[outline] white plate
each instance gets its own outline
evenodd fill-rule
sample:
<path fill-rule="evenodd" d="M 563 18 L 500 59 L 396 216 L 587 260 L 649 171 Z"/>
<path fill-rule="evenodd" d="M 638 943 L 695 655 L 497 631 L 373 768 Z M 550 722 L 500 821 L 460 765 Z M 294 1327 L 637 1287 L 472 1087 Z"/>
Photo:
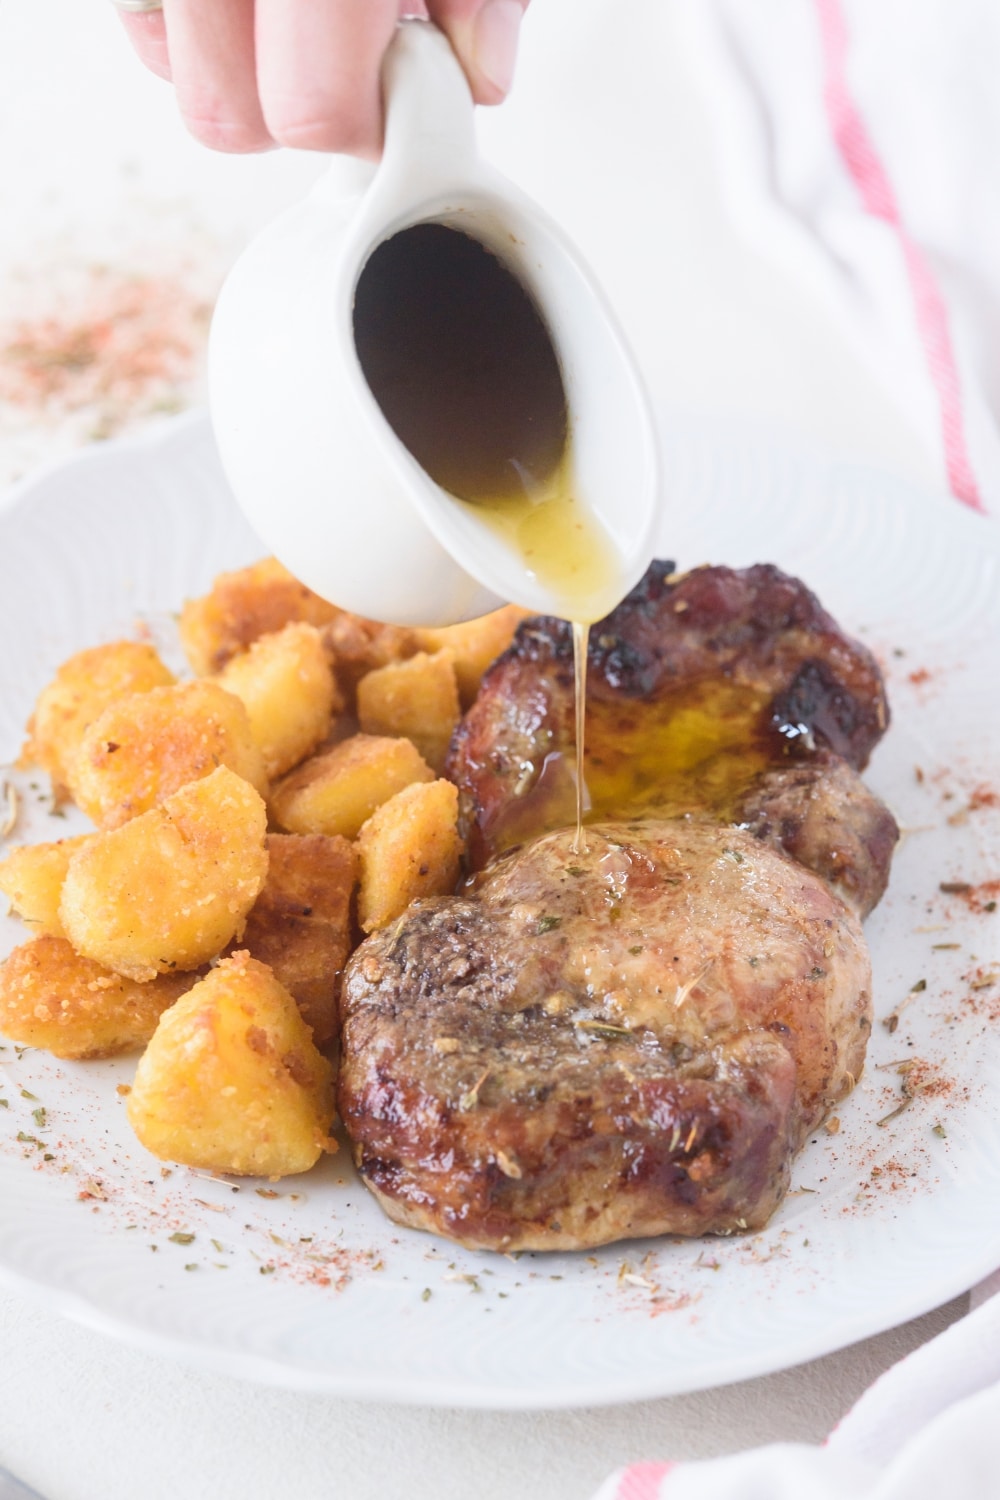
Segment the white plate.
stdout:
<path fill-rule="evenodd" d="M 940 882 L 981 882 L 1000 876 L 1000 811 L 997 785 L 1000 539 L 994 525 L 870 471 L 828 465 L 751 440 L 668 428 L 664 437 L 672 502 L 661 551 L 682 563 L 774 561 L 805 578 L 834 613 L 884 659 L 895 718 L 869 776 L 907 829 L 888 896 L 868 925 L 876 972 L 876 1013 L 882 1018 L 922 980 L 894 1035 L 877 1023 L 865 1078 L 841 1110 L 839 1134 L 821 1133 L 796 1162 L 792 1193 L 767 1230 L 753 1238 L 619 1245 L 593 1255 L 477 1255 L 390 1225 L 354 1177 L 345 1151 L 316 1173 L 269 1187 L 164 1170 L 131 1137 L 116 1086 L 130 1079 L 134 1061 L 70 1065 L 6 1044 L 0 1061 L 0 1275 L 74 1317 L 122 1339 L 223 1371 L 305 1390 L 463 1406 L 534 1407 L 597 1404 L 693 1390 L 789 1366 L 887 1328 L 947 1300 L 1000 1263 L 1000 983 L 972 988 L 1000 958 L 1000 913 L 972 910 L 990 896 L 942 894 Z M 0 516 L 0 762 L 14 759 L 35 694 L 66 654 L 146 624 L 174 656 L 171 612 L 222 568 L 243 565 L 261 552 L 227 496 L 205 420 L 184 420 L 148 441 L 97 448 L 23 486 Z M 52 821 L 39 780 L 17 773 L 26 809 L 14 840 L 61 836 L 74 825 Z M 878 1125 L 901 1099 L 896 1061 L 920 1059 L 930 1086 L 900 1116 Z M 0 953 L 22 939 L 16 923 L 0 919 Z"/>

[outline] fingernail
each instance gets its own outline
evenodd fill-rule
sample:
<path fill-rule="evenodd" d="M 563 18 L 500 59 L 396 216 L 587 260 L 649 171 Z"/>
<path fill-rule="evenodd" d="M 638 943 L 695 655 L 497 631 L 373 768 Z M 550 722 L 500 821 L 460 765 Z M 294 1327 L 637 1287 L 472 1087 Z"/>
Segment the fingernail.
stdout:
<path fill-rule="evenodd" d="M 504 95 L 508 92 L 513 80 L 523 8 L 519 0 L 487 0 L 475 20 L 472 41 L 472 60 L 477 70 Z"/>

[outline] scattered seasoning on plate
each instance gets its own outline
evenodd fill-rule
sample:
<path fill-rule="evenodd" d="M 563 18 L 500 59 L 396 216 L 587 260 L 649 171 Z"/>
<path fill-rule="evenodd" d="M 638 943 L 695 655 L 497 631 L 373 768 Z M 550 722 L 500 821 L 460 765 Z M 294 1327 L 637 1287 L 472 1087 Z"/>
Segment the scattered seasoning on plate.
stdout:
<path fill-rule="evenodd" d="M 958 897 L 973 913 L 991 915 L 997 910 L 997 902 L 1000 897 L 1000 879 L 990 879 L 975 884 L 965 881 L 949 881 L 940 883 L 939 889 L 943 894 Z"/>

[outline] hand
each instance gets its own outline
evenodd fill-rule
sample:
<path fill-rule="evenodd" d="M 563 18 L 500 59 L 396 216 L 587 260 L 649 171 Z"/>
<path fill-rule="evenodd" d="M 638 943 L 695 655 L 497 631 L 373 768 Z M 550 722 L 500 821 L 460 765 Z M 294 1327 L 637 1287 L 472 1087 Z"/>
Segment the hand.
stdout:
<path fill-rule="evenodd" d="M 263 151 L 277 144 L 377 158 L 382 142 L 382 111 L 379 82 L 380 64 L 400 13 L 428 15 L 447 34 L 465 70 L 476 102 L 500 103 L 511 86 L 520 20 L 530 0 L 429 0 L 401 5 L 401 0 L 165 0 L 162 12 L 121 15 L 136 52 L 152 71 L 173 82 L 181 114 L 193 136 L 214 149 L 233 152 Z"/>

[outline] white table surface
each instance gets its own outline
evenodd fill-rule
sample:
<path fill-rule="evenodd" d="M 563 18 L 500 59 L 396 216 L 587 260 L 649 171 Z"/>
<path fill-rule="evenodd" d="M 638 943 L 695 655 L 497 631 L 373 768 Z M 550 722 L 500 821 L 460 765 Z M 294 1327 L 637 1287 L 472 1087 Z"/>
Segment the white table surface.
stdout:
<path fill-rule="evenodd" d="M 903 1327 L 798 1369 L 715 1391 L 610 1409 L 530 1414 L 399 1408 L 263 1389 L 138 1352 L 52 1314 L 41 1301 L 0 1288 L 0 1460 L 53 1500 L 157 1500 L 183 1495 L 199 1500 L 406 1496 L 488 1500 L 587 1497 L 610 1468 L 631 1459 L 711 1456 L 782 1438 L 818 1441 L 880 1371 L 962 1314 L 964 1298 Z M 838 334 L 827 313 L 738 242 L 716 184 L 709 119 L 690 74 L 677 13 L 685 0 L 536 0 L 526 25 L 517 90 L 505 108 L 482 117 L 481 136 L 490 155 L 563 221 L 599 273 L 630 334 L 656 400 L 705 419 L 757 424 L 828 454 L 856 459 L 924 484 L 934 483 L 928 457 Z M 111 8 L 100 0 L 5 0 L 0 7 L 0 330 L 66 296 L 95 263 L 122 277 L 151 268 L 208 297 L 246 236 L 307 187 L 320 167 L 314 158 L 282 152 L 245 160 L 212 156 L 183 134 L 168 89 L 133 65 Z M 0 484 L 80 445 L 93 413 L 8 406 L 0 412 Z M 178 394 L 187 403 L 202 395 L 199 364 Z M 154 418 L 141 410 L 118 416 L 123 429 Z"/>

